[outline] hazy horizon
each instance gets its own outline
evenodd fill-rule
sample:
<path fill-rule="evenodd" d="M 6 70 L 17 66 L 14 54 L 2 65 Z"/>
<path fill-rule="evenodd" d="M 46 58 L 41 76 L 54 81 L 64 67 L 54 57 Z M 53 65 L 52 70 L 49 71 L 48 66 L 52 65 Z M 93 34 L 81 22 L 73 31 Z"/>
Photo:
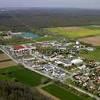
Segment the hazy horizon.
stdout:
<path fill-rule="evenodd" d="M 100 9 L 100 0 L 69 0 L 71 1 L 67 0 L 8 0 L 10 1 L 6 0 L 0 0 L 0 8 L 19 8 L 17 7 L 22 8 L 31 8 L 35 7 L 38 8 L 36 7 L 45 8 L 74 8 L 89 9 Z"/>

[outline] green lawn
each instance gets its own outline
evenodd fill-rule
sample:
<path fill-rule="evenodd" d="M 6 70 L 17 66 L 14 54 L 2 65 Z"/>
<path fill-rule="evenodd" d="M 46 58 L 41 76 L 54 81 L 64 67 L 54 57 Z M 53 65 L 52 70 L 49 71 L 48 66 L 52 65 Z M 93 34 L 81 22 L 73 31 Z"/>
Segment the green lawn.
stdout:
<path fill-rule="evenodd" d="M 96 28 L 92 26 L 92 28 L 88 27 L 90 28 L 86 27 L 62 27 L 50 28 L 46 28 L 44 29 L 50 33 L 51 31 L 51 33 L 55 33 L 59 35 L 61 35 L 65 37 L 73 39 L 83 37 L 91 36 L 100 35 L 100 29 L 98 28 Z"/>
<path fill-rule="evenodd" d="M 54 84 L 50 84 L 52 85 L 49 85 L 45 87 L 43 87 L 44 90 L 57 97 L 61 99 L 59 100 L 84 100 L 82 99 L 78 96 L 68 91 L 63 88 L 58 86 L 59 85 Z"/>
<path fill-rule="evenodd" d="M 29 70 L 19 66 L 15 66 L 11 67 L 2 69 L 0 69 L 0 79 L 7 80 L 14 80 L 15 79 L 27 85 L 32 86 L 36 86 L 42 83 L 41 82 L 41 81 L 44 77 L 45 79 L 45 77 L 38 74 L 34 72 L 30 71 Z"/>

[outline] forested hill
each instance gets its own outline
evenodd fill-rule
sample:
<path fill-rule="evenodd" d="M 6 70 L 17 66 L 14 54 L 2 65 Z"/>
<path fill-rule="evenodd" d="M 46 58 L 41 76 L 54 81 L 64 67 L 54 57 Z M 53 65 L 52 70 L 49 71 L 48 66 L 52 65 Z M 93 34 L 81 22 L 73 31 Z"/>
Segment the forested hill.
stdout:
<path fill-rule="evenodd" d="M 23 9 L 13 9 L 15 10 L 9 9 L 11 10 L 7 9 L 6 10 L 2 9 L 0 11 L 0 29 L 10 29 L 8 28 L 13 29 L 24 30 L 28 29 L 29 30 L 34 27 L 38 28 L 43 27 L 50 27 L 63 26 L 86 25 L 91 25 L 95 24 L 96 25 L 100 24 L 100 10 L 78 9 L 62 9 L 58 8 L 60 9 L 42 8 L 27 8 Z"/>

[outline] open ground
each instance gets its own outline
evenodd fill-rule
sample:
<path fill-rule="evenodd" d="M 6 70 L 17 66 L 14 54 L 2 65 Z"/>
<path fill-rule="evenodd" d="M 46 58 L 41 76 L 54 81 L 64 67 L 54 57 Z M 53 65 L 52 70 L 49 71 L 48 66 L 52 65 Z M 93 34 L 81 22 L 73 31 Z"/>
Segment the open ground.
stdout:
<path fill-rule="evenodd" d="M 0 55 L 0 61 L 11 59 L 5 54 L 3 53 L 1 54 Z"/>
<path fill-rule="evenodd" d="M 16 63 L 9 58 L 6 54 L 2 53 L 0 55 L 0 68 L 5 68 L 16 65 Z"/>
<path fill-rule="evenodd" d="M 100 46 L 100 36 L 93 36 L 95 37 L 90 37 L 79 39 L 79 41 L 89 44 L 92 44 L 94 46 Z"/>

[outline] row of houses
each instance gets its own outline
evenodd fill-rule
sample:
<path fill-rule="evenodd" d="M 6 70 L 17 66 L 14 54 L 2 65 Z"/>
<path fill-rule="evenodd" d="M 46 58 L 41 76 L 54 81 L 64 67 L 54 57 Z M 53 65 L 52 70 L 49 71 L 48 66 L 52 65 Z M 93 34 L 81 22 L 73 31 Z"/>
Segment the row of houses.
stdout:
<path fill-rule="evenodd" d="M 27 55 L 32 55 L 33 53 L 36 49 L 36 47 L 29 45 L 19 45 L 17 46 L 12 46 L 10 49 L 10 51 L 13 53 L 11 54 L 18 56 L 16 57 L 21 57 Z"/>

